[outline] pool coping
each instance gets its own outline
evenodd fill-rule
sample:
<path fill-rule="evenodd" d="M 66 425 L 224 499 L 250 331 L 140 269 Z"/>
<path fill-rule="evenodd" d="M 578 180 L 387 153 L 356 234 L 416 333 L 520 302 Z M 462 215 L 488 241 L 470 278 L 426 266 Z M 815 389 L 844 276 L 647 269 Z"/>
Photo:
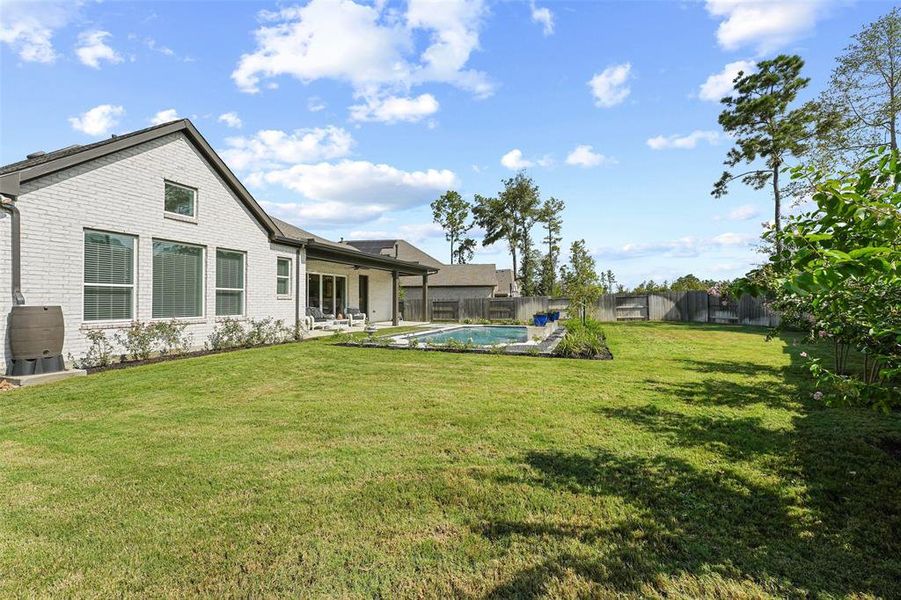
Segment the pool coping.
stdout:
<path fill-rule="evenodd" d="M 558 357 L 554 352 L 567 330 L 556 322 L 543 327 L 538 327 L 526 325 L 512 325 L 452 324 L 393 336 L 388 343 L 364 340 L 356 343 L 342 344 L 360 347 L 375 347 L 400 350 L 435 351 L 444 352 L 487 354 L 500 354 L 545 357 Z M 538 342 L 532 339 L 521 343 L 474 346 L 438 344 L 418 344 L 414 346 L 409 344 L 409 337 L 472 326 L 495 327 L 525 327 L 530 338 L 539 333 L 546 337 Z"/>
<path fill-rule="evenodd" d="M 477 345 L 473 347 L 490 349 L 499 346 L 509 347 L 514 346 L 533 346 L 538 345 L 549 337 L 555 329 L 551 324 L 541 327 L 526 325 L 518 325 L 465 323 L 455 323 L 431 328 L 421 331 L 410 332 L 391 337 L 392 342 L 402 346 L 410 346 L 410 340 L 418 337 L 460 329 L 476 327 L 493 328 L 526 328 L 526 341 L 522 342 Z M 427 346 L 444 346 L 448 343 L 438 343 L 420 342 L 414 347 Z M 541 337 L 540 341 L 535 341 L 534 337 Z"/>

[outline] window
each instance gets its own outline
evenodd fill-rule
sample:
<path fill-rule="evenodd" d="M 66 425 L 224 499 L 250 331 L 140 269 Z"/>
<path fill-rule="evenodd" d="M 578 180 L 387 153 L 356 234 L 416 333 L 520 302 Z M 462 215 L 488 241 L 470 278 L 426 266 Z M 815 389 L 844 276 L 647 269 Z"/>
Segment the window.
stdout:
<path fill-rule="evenodd" d="M 338 276 L 312 273 L 307 276 L 308 306 L 319 308 L 325 313 L 335 314 L 342 313 L 346 310 L 346 299 L 347 281 L 344 276 Z"/>
<path fill-rule="evenodd" d="M 232 316 L 244 314 L 244 283 L 245 279 L 244 256 L 242 252 L 223 250 L 217 250 L 216 259 L 216 316 Z"/>
<path fill-rule="evenodd" d="M 321 308 L 320 296 L 321 290 L 321 279 L 319 274 L 308 274 L 307 286 L 308 294 L 308 299 L 307 306 L 315 308 Z"/>
<path fill-rule="evenodd" d="M 85 230 L 84 235 L 84 288 L 83 317 L 85 321 L 112 320 L 129 320 L 133 318 L 134 306 L 135 237 L 131 236 Z"/>
<path fill-rule="evenodd" d="M 202 247 L 171 242 L 153 240 L 153 297 L 152 314 L 153 318 L 174 318 L 199 317 L 203 315 L 204 265 L 204 251 Z"/>
<path fill-rule="evenodd" d="M 180 185 L 169 182 L 165 182 L 165 197 L 164 208 L 165 212 L 185 217 L 192 218 L 196 218 L 196 190 Z"/>
<path fill-rule="evenodd" d="M 287 258 L 277 258 L 277 295 L 283 296 L 287 296 L 291 294 L 291 270 L 292 260 Z"/>

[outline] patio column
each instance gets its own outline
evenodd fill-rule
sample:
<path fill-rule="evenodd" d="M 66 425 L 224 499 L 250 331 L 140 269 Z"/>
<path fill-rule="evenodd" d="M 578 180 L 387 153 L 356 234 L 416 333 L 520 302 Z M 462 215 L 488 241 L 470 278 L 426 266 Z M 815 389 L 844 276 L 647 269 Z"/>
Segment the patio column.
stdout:
<path fill-rule="evenodd" d="M 427 322 L 430 321 L 429 309 L 428 278 L 428 274 L 424 274 L 422 277 L 422 319 Z"/>
<path fill-rule="evenodd" d="M 392 324 L 395 326 L 399 325 L 399 317 L 398 304 L 399 300 L 398 283 L 398 272 L 393 270 L 392 275 Z"/>

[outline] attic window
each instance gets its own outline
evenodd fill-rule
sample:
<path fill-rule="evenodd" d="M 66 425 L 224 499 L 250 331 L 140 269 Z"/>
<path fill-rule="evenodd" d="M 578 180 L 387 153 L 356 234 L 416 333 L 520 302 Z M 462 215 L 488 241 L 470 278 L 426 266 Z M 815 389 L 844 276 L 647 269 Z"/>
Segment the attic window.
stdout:
<path fill-rule="evenodd" d="M 166 213 L 180 217 L 185 217 L 191 219 L 196 219 L 196 197 L 197 193 L 195 189 L 170 182 L 165 182 L 165 192 L 164 209 Z"/>

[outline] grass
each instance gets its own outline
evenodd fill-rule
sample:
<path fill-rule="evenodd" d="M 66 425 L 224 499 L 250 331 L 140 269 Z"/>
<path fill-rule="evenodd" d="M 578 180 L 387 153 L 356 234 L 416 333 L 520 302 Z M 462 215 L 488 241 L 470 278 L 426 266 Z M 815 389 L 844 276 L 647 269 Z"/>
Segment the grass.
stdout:
<path fill-rule="evenodd" d="M 190 596 L 495 597 L 674 596 L 678 597 L 897 596 L 901 577 L 901 416 L 823 407 L 811 400 L 798 354 L 815 349 L 785 340 L 765 341 L 763 330 L 683 324 L 605 324 L 613 361 L 558 360 L 341 347 L 317 341 L 182 360 L 110 372 L 41 387 L 0 393 L 0 596 Z"/>

